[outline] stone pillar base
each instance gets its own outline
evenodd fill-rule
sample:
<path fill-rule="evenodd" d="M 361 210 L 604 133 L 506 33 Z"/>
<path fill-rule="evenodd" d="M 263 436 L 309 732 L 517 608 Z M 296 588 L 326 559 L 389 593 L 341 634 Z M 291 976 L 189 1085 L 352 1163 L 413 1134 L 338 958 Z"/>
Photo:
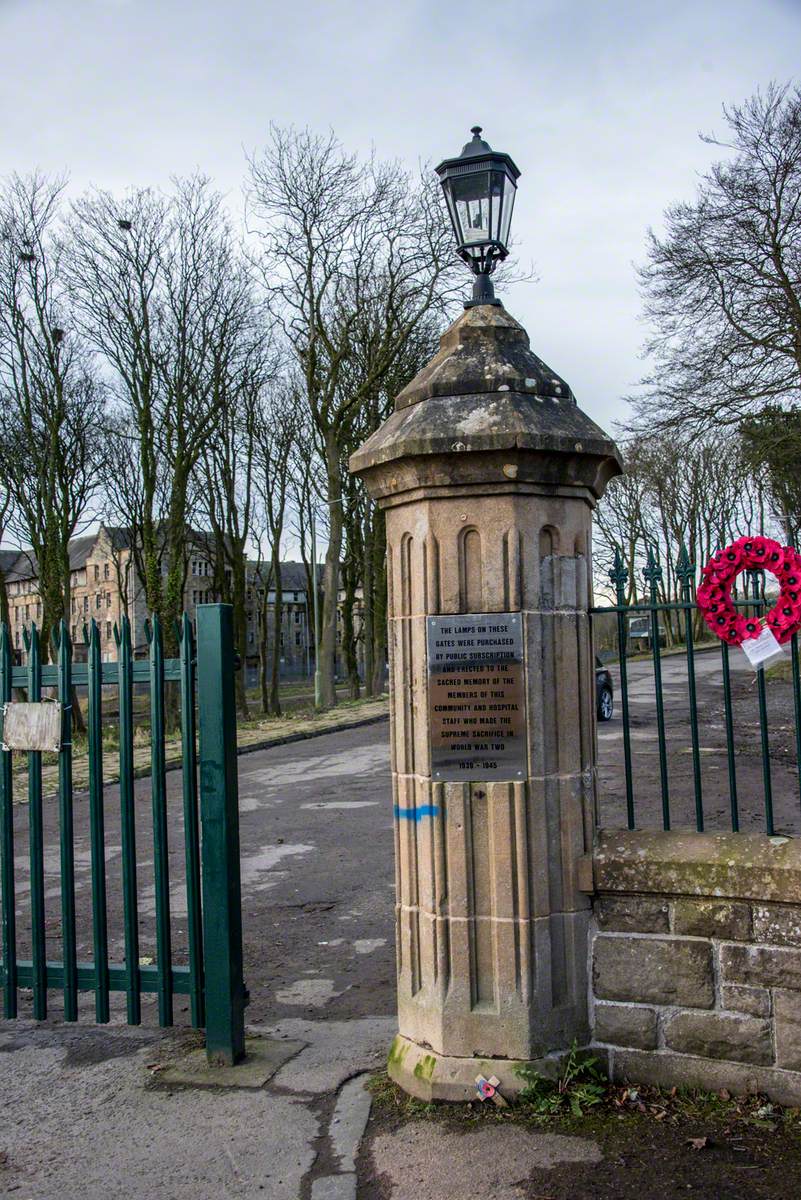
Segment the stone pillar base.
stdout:
<path fill-rule="evenodd" d="M 555 1079 L 569 1051 L 561 1051 L 536 1060 L 521 1060 L 490 1058 L 469 1058 L 441 1055 L 398 1034 L 395 1038 L 390 1049 L 387 1068 L 389 1077 L 408 1094 L 425 1101 L 467 1102 L 477 1099 L 476 1077 L 481 1075 L 488 1079 L 494 1075 L 499 1081 L 499 1090 L 505 1099 L 513 1100 L 527 1084 L 517 1073 L 517 1068 L 526 1065 L 545 1077 Z"/>

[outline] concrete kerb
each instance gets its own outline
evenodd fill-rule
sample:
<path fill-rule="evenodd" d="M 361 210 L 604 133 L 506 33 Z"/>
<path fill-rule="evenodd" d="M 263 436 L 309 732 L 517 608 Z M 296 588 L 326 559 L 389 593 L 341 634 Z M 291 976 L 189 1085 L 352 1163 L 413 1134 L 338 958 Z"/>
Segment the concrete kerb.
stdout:
<path fill-rule="evenodd" d="M 241 756 L 253 752 L 289 744 L 309 739 L 384 722 L 389 721 L 389 712 L 351 722 L 345 722 L 327 727 L 269 738 L 257 742 L 237 747 L 237 755 Z M 180 763 L 176 763 L 172 769 L 180 769 Z"/>

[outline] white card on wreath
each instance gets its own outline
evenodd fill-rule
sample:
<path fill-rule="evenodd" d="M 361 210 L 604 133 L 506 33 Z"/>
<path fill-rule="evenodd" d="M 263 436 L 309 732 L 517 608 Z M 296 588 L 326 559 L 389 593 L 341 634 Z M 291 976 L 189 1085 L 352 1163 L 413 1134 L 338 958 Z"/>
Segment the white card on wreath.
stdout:
<path fill-rule="evenodd" d="M 741 647 L 752 666 L 757 670 L 762 669 L 774 662 L 785 657 L 786 653 L 783 646 L 778 642 L 770 628 L 766 626 L 757 638 L 746 639 L 741 643 Z"/>

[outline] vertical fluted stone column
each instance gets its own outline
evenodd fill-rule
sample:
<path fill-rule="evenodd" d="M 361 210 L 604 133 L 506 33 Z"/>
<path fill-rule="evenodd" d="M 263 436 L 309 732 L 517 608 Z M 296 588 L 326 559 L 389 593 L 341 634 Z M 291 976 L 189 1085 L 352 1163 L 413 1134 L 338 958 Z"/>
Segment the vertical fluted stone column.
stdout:
<path fill-rule="evenodd" d="M 595 679 L 588 611 L 591 600 L 591 519 L 593 506 L 620 465 L 615 445 L 577 406 L 569 387 L 531 352 L 525 330 L 501 307 L 470 307 L 443 336 L 439 354 L 397 398 L 395 412 L 351 459 L 351 470 L 361 475 L 386 514 L 389 587 L 391 730 L 397 888 L 396 916 L 399 1032 L 390 1054 L 390 1075 L 410 1092 L 425 1097 L 460 1100 L 474 1095 L 476 1074 L 496 1074 L 508 1093 L 521 1086 L 514 1067 L 558 1052 L 588 1037 L 586 968 L 589 900 L 578 873 L 591 849 L 595 801 Z M 517 613 L 523 628 L 525 696 L 524 777 L 482 782 L 438 782 L 432 777 L 426 627 L 431 615 Z"/>

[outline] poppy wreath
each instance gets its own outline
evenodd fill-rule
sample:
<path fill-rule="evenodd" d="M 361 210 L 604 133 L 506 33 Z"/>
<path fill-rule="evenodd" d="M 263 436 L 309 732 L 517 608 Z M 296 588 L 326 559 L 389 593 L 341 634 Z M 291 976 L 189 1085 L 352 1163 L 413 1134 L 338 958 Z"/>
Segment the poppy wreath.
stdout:
<path fill-rule="evenodd" d="M 765 617 L 764 622 L 780 644 L 786 643 L 801 626 L 801 554 L 792 548 L 783 546 L 775 540 L 761 536 L 744 536 L 716 553 L 703 569 L 701 582 L 696 593 L 697 604 L 708 626 L 727 644 L 739 645 L 745 640 L 758 637 L 762 631 L 762 621 L 755 617 L 747 618 L 737 613 L 731 594 L 733 582 L 739 573 L 752 567 L 769 571 L 778 579 L 780 588 L 778 601 Z"/>

